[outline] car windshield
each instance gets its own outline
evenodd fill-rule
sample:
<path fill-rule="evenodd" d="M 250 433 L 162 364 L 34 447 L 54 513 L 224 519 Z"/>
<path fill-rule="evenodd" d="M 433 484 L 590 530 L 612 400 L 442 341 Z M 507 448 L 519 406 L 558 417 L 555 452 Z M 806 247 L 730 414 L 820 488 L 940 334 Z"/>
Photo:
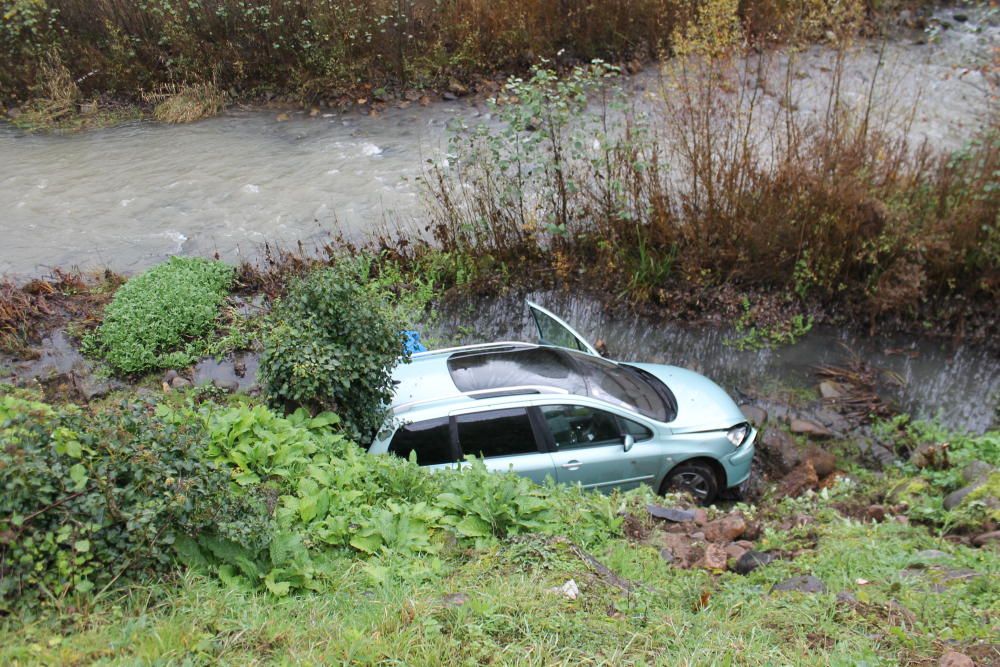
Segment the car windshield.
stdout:
<path fill-rule="evenodd" d="M 461 392 L 478 391 L 528 385 L 539 385 L 563 389 L 574 394 L 588 396 L 637 412 L 645 416 L 662 421 L 673 419 L 673 410 L 655 386 L 634 369 L 588 355 L 559 349 L 540 347 L 495 353 L 458 353 L 448 359 L 448 368 L 456 386 Z"/>

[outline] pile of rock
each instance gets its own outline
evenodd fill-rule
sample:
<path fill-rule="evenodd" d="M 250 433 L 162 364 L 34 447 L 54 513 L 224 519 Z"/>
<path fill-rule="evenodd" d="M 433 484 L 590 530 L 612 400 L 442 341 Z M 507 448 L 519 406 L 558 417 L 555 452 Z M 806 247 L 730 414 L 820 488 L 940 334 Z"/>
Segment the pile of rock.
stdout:
<path fill-rule="evenodd" d="M 768 412 L 762 408 L 754 406 L 744 407 L 744 413 L 758 429 L 762 429 L 763 433 L 758 442 L 758 452 L 767 474 L 778 481 L 777 497 L 797 496 L 811 489 L 819 489 L 822 480 L 836 471 L 836 456 L 813 441 L 825 441 L 836 437 L 837 433 L 818 419 L 814 419 L 786 412 L 780 419 L 786 423 L 787 431 L 775 422 L 768 425 Z M 803 446 L 795 436 L 807 439 L 811 444 Z"/>
<path fill-rule="evenodd" d="M 661 557 L 673 566 L 687 569 L 697 567 L 715 571 L 732 570 L 741 574 L 745 574 L 776 559 L 775 555 L 754 550 L 753 540 L 759 535 L 759 526 L 749 521 L 739 512 L 732 512 L 710 520 L 707 512 L 704 508 L 690 509 L 667 508 L 650 503 L 647 508 L 648 513 L 657 520 L 659 530 L 652 531 L 646 539 L 651 544 L 659 548 Z"/>

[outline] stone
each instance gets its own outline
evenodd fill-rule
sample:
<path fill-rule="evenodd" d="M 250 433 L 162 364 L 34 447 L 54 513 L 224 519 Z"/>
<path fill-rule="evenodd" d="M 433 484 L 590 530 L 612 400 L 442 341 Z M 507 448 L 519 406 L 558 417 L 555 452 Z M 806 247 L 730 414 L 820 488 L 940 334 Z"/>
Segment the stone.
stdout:
<path fill-rule="evenodd" d="M 850 430 L 851 424 L 843 416 L 836 412 L 825 408 L 821 408 L 815 412 L 815 416 L 819 423 L 835 432 L 844 432 Z"/>
<path fill-rule="evenodd" d="M 315 118 L 319 116 L 321 112 L 320 108 L 316 106 L 313 106 L 309 111 L 309 117 L 311 118 Z"/>
<path fill-rule="evenodd" d="M 276 115 L 275 120 L 278 122 L 286 122 L 290 120 L 290 114 L 283 112 Z"/>
<path fill-rule="evenodd" d="M 92 374 L 88 374 L 76 378 L 76 387 L 84 399 L 88 401 L 105 396 L 114 390 L 123 387 L 122 383 L 116 380 L 106 380 L 97 378 Z"/>
<path fill-rule="evenodd" d="M 820 439 L 832 438 L 834 434 L 824 426 L 813 421 L 799 418 L 792 418 L 789 424 L 790 431 L 794 434 L 804 435 L 811 438 Z"/>
<path fill-rule="evenodd" d="M 760 449 L 764 459 L 770 467 L 785 475 L 795 468 L 801 461 L 801 449 L 795 441 L 789 434 L 782 430 L 770 428 L 764 434 L 760 441 Z"/>
<path fill-rule="evenodd" d="M 816 488 L 820 482 L 815 469 L 810 461 L 806 461 L 798 466 L 781 480 L 778 489 L 778 497 L 796 497 L 808 490 Z"/>
<path fill-rule="evenodd" d="M 419 100 L 421 96 L 419 92 L 413 89 L 409 89 L 405 91 L 403 96 L 405 100 L 411 102 L 415 102 Z"/>
<path fill-rule="evenodd" d="M 751 424 L 758 428 L 764 425 L 767 421 L 768 414 L 766 410 L 760 407 L 752 405 L 739 406 L 743 414 Z"/>
<path fill-rule="evenodd" d="M 972 541 L 973 545 L 979 547 L 983 547 L 989 544 L 995 544 L 1000 543 L 1000 530 L 996 531 L 993 531 L 981 534 L 973 538 Z"/>
<path fill-rule="evenodd" d="M 701 542 L 706 540 L 705 533 L 701 531 L 697 531 L 690 534 L 689 536 L 692 540 Z"/>
<path fill-rule="evenodd" d="M 836 594 L 836 602 L 840 604 L 845 604 L 851 606 L 856 605 L 858 601 L 854 595 L 848 591 L 841 591 Z"/>
<path fill-rule="evenodd" d="M 735 543 L 725 546 L 725 552 L 728 560 L 736 562 L 746 553 L 747 549 L 744 548 Z"/>
<path fill-rule="evenodd" d="M 467 594 L 459 592 L 460 593 L 451 593 L 442 597 L 442 601 L 446 606 L 458 607 L 464 605 L 469 601 L 469 597 Z"/>
<path fill-rule="evenodd" d="M 704 530 L 705 538 L 710 542 L 716 543 L 725 542 L 730 542 L 737 539 L 742 536 L 746 528 L 746 523 L 742 516 L 738 514 L 728 514 L 705 525 Z"/>
<path fill-rule="evenodd" d="M 684 510 L 673 508 L 665 508 L 655 504 L 648 504 L 646 509 L 649 514 L 656 518 L 663 519 L 674 522 L 682 522 L 693 521 L 695 517 L 695 513 L 689 510 Z"/>
<path fill-rule="evenodd" d="M 558 593 L 571 600 L 576 600 L 581 593 L 575 580 L 571 579 L 559 587 L 554 587 L 548 590 L 553 593 Z"/>
<path fill-rule="evenodd" d="M 667 548 L 661 548 L 659 552 L 662 559 L 667 563 L 673 563 L 675 559 L 674 555 L 671 549 Z"/>
<path fill-rule="evenodd" d="M 705 525 L 708 521 L 708 514 L 706 510 L 702 508 L 697 508 L 693 510 L 695 514 L 694 519 L 695 524 L 701 526 Z"/>
<path fill-rule="evenodd" d="M 746 552 L 738 559 L 732 570 L 739 574 L 744 575 L 748 574 L 759 567 L 767 565 L 776 560 L 775 556 L 769 553 L 751 550 Z"/>
<path fill-rule="evenodd" d="M 830 400 L 842 398 L 845 394 L 844 388 L 838 383 L 833 381 L 828 380 L 820 383 L 819 388 L 820 395 L 825 399 L 830 399 Z"/>
<path fill-rule="evenodd" d="M 971 658 L 966 655 L 953 650 L 949 650 L 942 655 L 938 663 L 939 667 L 975 667 L 975 664 Z"/>
<path fill-rule="evenodd" d="M 180 376 L 175 376 L 170 382 L 170 386 L 174 389 L 180 389 L 185 388 L 191 386 L 191 382 L 185 378 Z"/>
<path fill-rule="evenodd" d="M 865 519 L 869 521 L 878 522 L 884 521 L 886 515 L 886 511 L 884 505 L 874 504 L 868 507 L 865 511 Z"/>
<path fill-rule="evenodd" d="M 976 460 L 967 464 L 963 467 L 961 472 L 963 480 L 967 483 L 972 483 L 988 477 L 994 468 L 989 464 L 983 461 Z"/>
<path fill-rule="evenodd" d="M 447 91 L 442 94 L 442 98 L 446 101 L 453 101 L 457 99 L 457 96 L 453 93 L 449 91 Z"/>
<path fill-rule="evenodd" d="M 239 388 L 239 384 L 235 380 L 221 379 L 216 379 L 211 382 L 214 386 L 228 393 L 235 393 Z"/>
<path fill-rule="evenodd" d="M 168 383 L 173 381 L 174 378 L 178 377 L 179 373 L 175 370 L 171 369 L 172 370 L 167 370 L 164 376 L 163 381 Z"/>
<path fill-rule="evenodd" d="M 803 575 L 790 578 L 774 585 L 771 590 L 772 592 L 781 591 L 794 591 L 812 594 L 826 592 L 826 586 L 821 580 L 811 575 Z"/>
<path fill-rule="evenodd" d="M 12 120 L 19 118 L 22 114 L 21 108 L 16 107 L 12 107 L 7 110 L 7 117 Z"/>
<path fill-rule="evenodd" d="M 836 467 L 836 457 L 831 453 L 817 446 L 813 445 L 806 450 L 803 455 L 803 460 L 807 460 L 811 462 L 815 470 L 818 477 L 826 477 L 835 471 Z"/>
<path fill-rule="evenodd" d="M 713 570 L 726 570 L 728 558 L 726 551 L 721 545 L 715 544 L 708 544 L 699 564 L 702 568 Z"/>
<path fill-rule="evenodd" d="M 682 567 L 689 567 L 694 557 L 690 539 L 685 535 L 669 533 L 663 535 L 662 541 L 666 548 L 670 553 L 673 561 Z"/>
<path fill-rule="evenodd" d="M 748 540 L 739 540 L 733 543 L 742 548 L 746 551 L 753 549 L 753 543 Z"/>
<path fill-rule="evenodd" d="M 467 87 L 456 79 L 452 78 L 454 79 L 450 79 L 448 86 L 448 91 L 452 93 L 457 96 L 462 96 L 467 95 L 469 91 Z"/>
<path fill-rule="evenodd" d="M 917 561 L 924 563 L 930 561 L 945 559 L 949 558 L 948 554 L 942 551 L 934 549 L 926 549 L 915 554 L 914 557 Z"/>
<path fill-rule="evenodd" d="M 966 23 L 969 19 L 968 15 L 960 13 L 957 13 L 952 16 L 954 20 L 959 23 Z"/>
<path fill-rule="evenodd" d="M 943 505 L 945 509 L 950 510 L 960 505 L 967 496 L 985 484 L 985 480 L 980 480 L 950 493 L 944 498 Z"/>
<path fill-rule="evenodd" d="M 909 462 L 919 469 L 928 468 L 939 469 L 947 466 L 947 444 L 941 443 L 922 443 L 912 452 L 909 458 Z"/>

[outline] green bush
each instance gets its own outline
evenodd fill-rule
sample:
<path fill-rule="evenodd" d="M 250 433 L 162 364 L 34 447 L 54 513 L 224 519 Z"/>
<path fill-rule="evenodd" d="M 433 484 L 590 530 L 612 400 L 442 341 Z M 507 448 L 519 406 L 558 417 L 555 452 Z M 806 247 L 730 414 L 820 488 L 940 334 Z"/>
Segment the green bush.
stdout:
<path fill-rule="evenodd" d="M 173 543 L 180 537 L 206 535 L 257 551 L 268 546 L 271 530 L 267 511 L 251 494 L 234 491 L 228 467 L 223 469 L 201 456 L 208 446 L 206 431 L 200 421 L 172 421 L 156 416 L 148 403 L 127 403 L 89 415 L 75 407 L 55 408 L 20 395 L 7 394 L 0 399 L 0 481 L 0 610 L 9 609 L 18 599 L 56 601 L 100 589 L 139 573 L 165 571 L 175 560 Z"/>
<path fill-rule="evenodd" d="M 234 275 L 233 268 L 223 263 L 199 258 L 173 258 L 128 281 L 119 289 L 105 311 L 103 322 L 95 332 L 84 339 L 84 351 L 104 358 L 115 372 L 126 374 L 135 374 L 158 369 L 185 366 L 195 361 L 207 348 L 206 336 L 213 331 L 218 314 Z"/>
<path fill-rule="evenodd" d="M 353 437 L 367 442 L 381 424 L 385 407 L 391 399 L 391 370 L 403 353 L 402 323 L 380 289 L 362 284 L 355 263 L 342 262 L 332 267 L 316 271 L 292 285 L 286 298 L 275 305 L 264 341 L 260 370 L 262 382 L 272 403 L 290 409 L 305 407 L 311 412 L 332 411 L 343 417 L 345 430 Z"/>

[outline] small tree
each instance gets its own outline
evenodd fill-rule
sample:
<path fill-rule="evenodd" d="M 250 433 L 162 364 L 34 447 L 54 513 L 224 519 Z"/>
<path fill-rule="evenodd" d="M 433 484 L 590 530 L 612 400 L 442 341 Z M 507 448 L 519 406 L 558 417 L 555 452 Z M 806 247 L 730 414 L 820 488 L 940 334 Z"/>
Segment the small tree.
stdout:
<path fill-rule="evenodd" d="M 379 289 L 362 283 L 356 267 L 347 261 L 332 267 L 318 270 L 293 284 L 287 296 L 275 306 L 265 338 L 261 366 L 262 381 L 271 402 L 288 410 L 302 406 L 313 412 L 328 410 L 340 414 L 350 435 L 366 444 L 381 424 L 391 397 L 391 369 L 404 353 L 401 323 Z"/>

